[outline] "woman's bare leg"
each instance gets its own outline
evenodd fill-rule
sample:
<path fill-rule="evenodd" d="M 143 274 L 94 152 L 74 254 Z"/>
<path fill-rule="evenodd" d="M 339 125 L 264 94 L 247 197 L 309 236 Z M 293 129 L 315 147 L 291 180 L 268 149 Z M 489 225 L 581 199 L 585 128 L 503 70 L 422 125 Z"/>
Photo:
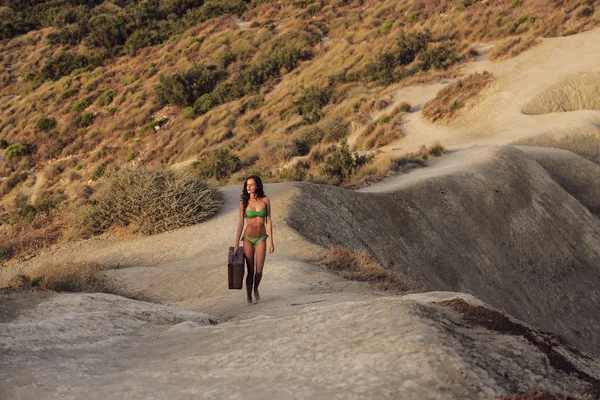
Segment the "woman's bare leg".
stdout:
<path fill-rule="evenodd" d="M 247 295 L 247 302 L 252 305 L 252 291 L 254 280 L 254 256 L 255 250 L 254 245 L 247 240 L 244 240 L 243 244 L 244 248 L 244 253 L 246 261 L 247 271 L 246 285 Z"/>
<path fill-rule="evenodd" d="M 255 246 L 254 251 L 256 255 L 256 271 L 254 279 L 254 294 L 256 301 L 260 301 L 260 297 L 258 287 L 262 278 L 262 273 L 265 261 L 266 253 L 266 244 L 267 240 L 263 240 Z"/>

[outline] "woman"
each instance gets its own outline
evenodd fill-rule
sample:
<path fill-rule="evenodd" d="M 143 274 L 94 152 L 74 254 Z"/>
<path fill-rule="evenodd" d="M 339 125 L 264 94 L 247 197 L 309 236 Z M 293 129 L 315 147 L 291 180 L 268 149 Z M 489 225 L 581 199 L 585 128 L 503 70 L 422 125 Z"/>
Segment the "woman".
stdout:
<path fill-rule="evenodd" d="M 252 297 L 252 291 L 254 292 L 255 302 L 260 301 L 260 297 L 258 287 L 262 278 L 262 273 L 266 255 L 266 243 L 268 238 L 269 242 L 269 255 L 275 251 L 272 232 L 271 208 L 269 199 L 265 196 L 261 179 L 255 175 L 246 178 L 241 197 L 238 228 L 234 248 L 236 254 L 239 248 L 240 236 L 243 238 L 243 249 L 246 260 L 248 274 L 246 279 L 247 299 L 248 304 L 253 304 Z M 244 225 L 244 217 L 246 218 L 247 226 L 243 236 L 241 236 Z"/>

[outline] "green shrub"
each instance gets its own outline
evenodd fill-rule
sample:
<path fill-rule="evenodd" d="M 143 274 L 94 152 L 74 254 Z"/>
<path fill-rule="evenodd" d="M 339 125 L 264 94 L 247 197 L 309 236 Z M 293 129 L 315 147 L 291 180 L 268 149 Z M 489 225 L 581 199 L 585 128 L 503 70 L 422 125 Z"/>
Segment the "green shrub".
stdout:
<path fill-rule="evenodd" d="M 182 110 L 181 115 L 183 118 L 190 119 L 194 119 L 196 115 L 193 107 L 187 107 Z"/>
<path fill-rule="evenodd" d="M 6 147 L 4 156 L 7 162 L 8 161 L 12 159 L 12 158 L 24 156 L 30 154 L 30 146 L 27 144 L 18 143 L 14 143 Z"/>
<path fill-rule="evenodd" d="M 139 151 L 136 151 L 129 153 L 126 158 L 127 163 L 128 162 L 133 160 L 137 157 L 138 157 L 140 153 Z"/>
<path fill-rule="evenodd" d="M 145 73 L 147 77 L 151 77 L 155 75 L 158 71 L 158 68 L 157 68 L 155 63 L 151 63 L 145 70 Z"/>
<path fill-rule="evenodd" d="M 417 71 L 407 70 L 402 67 L 407 66 L 413 62 L 418 54 L 426 50 L 428 44 L 431 39 L 431 33 L 426 30 L 422 32 L 410 32 L 408 35 L 401 31 L 396 47 L 393 51 L 387 51 L 377 55 L 374 61 L 368 64 L 365 69 L 365 73 L 370 80 L 377 81 L 387 84 L 397 82 Z"/>
<path fill-rule="evenodd" d="M 96 180 L 100 179 L 105 173 L 107 167 L 106 164 L 102 163 L 97 166 L 92 173 L 91 179 L 95 181 Z"/>
<path fill-rule="evenodd" d="M 384 34 L 390 31 L 395 21 L 394 19 L 390 19 L 386 21 L 385 21 L 380 28 L 380 33 L 383 34 Z"/>
<path fill-rule="evenodd" d="M 408 21 L 411 22 L 416 22 L 418 19 L 420 15 L 420 13 L 416 11 L 412 11 L 408 16 Z"/>
<path fill-rule="evenodd" d="M 90 64 L 90 60 L 85 56 L 67 52 L 63 52 L 58 56 L 46 62 L 46 63 L 41 70 L 41 75 L 44 79 L 53 80 L 57 80 L 64 76 L 68 75 L 73 71 L 79 68 L 84 68 Z"/>
<path fill-rule="evenodd" d="M 110 49 L 123 45 L 127 39 L 126 20 L 120 15 L 100 14 L 89 19 L 88 24 L 89 33 L 86 37 L 86 41 L 89 46 L 94 47 Z"/>
<path fill-rule="evenodd" d="M 221 181 L 227 181 L 231 175 L 241 169 L 241 163 L 239 157 L 228 149 L 222 149 L 218 148 L 203 158 L 195 164 L 195 170 L 200 179 L 211 179 Z"/>
<path fill-rule="evenodd" d="M 515 8 L 521 5 L 522 4 L 522 0 L 513 0 L 511 6 L 511 8 Z"/>
<path fill-rule="evenodd" d="M 92 113 L 88 112 L 85 112 L 81 114 L 75 119 L 75 124 L 81 128 L 83 128 L 91 126 L 94 122 L 96 116 Z"/>
<path fill-rule="evenodd" d="M 211 95 L 207 93 L 197 98 L 193 106 L 194 111 L 200 112 L 201 113 L 205 113 L 207 112 L 213 107 L 214 101 Z"/>
<path fill-rule="evenodd" d="M 439 69 L 445 69 L 457 62 L 457 57 L 454 48 L 449 47 L 446 45 L 441 45 L 441 46 L 425 51 L 424 51 L 419 54 L 420 64 L 420 68 L 426 71 L 432 68 Z"/>
<path fill-rule="evenodd" d="M 86 86 L 86 90 L 88 91 L 92 91 L 96 89 L 98 86 L 100 82 L 100 80 L 98 79 L 91 82 Z"/>
<path fill-rule="evenodd" d="M 386 116 L 385 116 L 376 121 L 377 124 L 383 125 L 389 123 L 392 119 L 392 117 L 388 115 Z"/>
<path fill-rule="evenodd" d="M 285 169 L 281 171 L 279 175 L 279 179 L 285 181 L 304 181 L 307 176 L 307 172 L 310 166 L 310 164 L 302 162 L 303 161 L 299 161 L 290 168 Z"/>
<path fill-rule="evenodd" d="M 127 79 L 123 82 L 123 86 L 127 86 L 137 81 L 138 79 L 138 78 L 134 76 Z"/>
<path fill-rule="evenodd" d="M 290 71 L 297 67 L 299 61 L 311 57 L 311 52 L 304 49 L 293 48 L 281 51 L 279 50 L 274 51 L 263 63 L 245 68 L 236 75 L 229 82 L 220 82 L 212 93 L 212 98 L 216 104 L 222 104 L 235 99 L 248 95 L 255 94 L 261 86 L 271 78 L 280 76 L 282 68 Z"/>
<path fill-rule="evenodd" d="M 56 126 L 56 120 L 52 118 L 44 117 L 43 117 L 39 119 L 38 120 L 36 124 L 36 128 L 41 131 L 48 131 L 52 129 Z"/>
<path fill-rule="evenodd" d="M 163 169 L 152 171 L 124 168 L 108 172 L 101 187 L 94 198 L 95 205 L 82 209 L 74 222 L 75 225 L 84 225 L 83 233 L 98 234 L 113 226 L 124 226 L 133 233 L 154 234 L 199 223 L 214 215 L 223 205 L 223 196 L 216 188 L 197 179 L 189 179 L 179 176 L 170 170 Z"/>
<path fill-rule="evenodd" d="M 61 95 L 62 100 L 63 99 L 67 99 L 74 96 L 78 93 L 78 90 L 74 88 L 68 88 L 68 89 L 64 91 Z"/>
<path fill-rule="evenodd" d="M 369 155 L 362 156 L 357 153 L 352 154 L 349 149 L 349 145 L 345 139 L 339 148 L 335 147 L 331 153 L 331 156 L 321 165 L 320 173 L 330 178 L 335 179 L 337 184 L 349 181 L 353 174 L 361 167 L 371 162 L 373 157 Z"/>
<path fill-rule="evenodd" d="M 124 132 L 122 139 L 124 142 L 128 140 L 134 136 L 135 134 L 136 133 L 132 130 L 131 130 Z"/>
<path fill-rule="evenodd" d="M 141 136 L 148 132 L 155 130 L 155 127 L 159 127 L 163 125 L 168 120 L 164 119 L 157 120 L 153 118 L 150 118 L 146 124 L 139 130 L 138 134 Z"/>
<path fill-rule="evenodd" d="M 218 82 L 226 78 L 226 71 L 218 70 L 200 65 L 195 65 L 192 69 L 166 77 L 161 75 L 160 79 L 160 83 L 154 87 L 160 104 L 172 104 L 184 107 L 192 106 L 199 97 L 212 91 Z"/>
<path fill-rule="evenodd" d="M 295 110 L 298 114 L 302 115 L 304 121 L 310 124 L 319 121 L 323 115 L 323 108 L 329 103 L 331 96 L 331 88 L 322 88 L 314 86 L 312 87 L 304 88 L 301 96 L 294 102 Z"/>
<path fill-rule="evenodd" d="M 82 111 L 88 107 L 89 106 L 89 102 L 86 100 L 79 100 L 71 107 L 70 112 L 77 112 Z"/>
<path fill-rule="evenodd" d="M 113 100 L 114 95 L 114 91 L 110 90 L 106 90 L 100 95 L 96 101 L 96 104 L 100 106 L 105 106 L 110 104 Z"/>

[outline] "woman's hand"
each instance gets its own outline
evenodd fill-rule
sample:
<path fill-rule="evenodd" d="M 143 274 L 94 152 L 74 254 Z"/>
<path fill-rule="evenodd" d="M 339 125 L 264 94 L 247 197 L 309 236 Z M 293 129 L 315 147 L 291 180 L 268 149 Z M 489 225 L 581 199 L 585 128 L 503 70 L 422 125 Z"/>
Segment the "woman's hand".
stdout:
<path fill-rule="evenodd" d="M 234 247 L 234 256 L 236 255 L 239 249 L 239 244 L 236 244 Z"/>
<path fill-rule="evenodd" d="M 269 244 L 269 254 L 273 253 L 275 250 L 274 244 L 273 241 L 270 241 Z"/>

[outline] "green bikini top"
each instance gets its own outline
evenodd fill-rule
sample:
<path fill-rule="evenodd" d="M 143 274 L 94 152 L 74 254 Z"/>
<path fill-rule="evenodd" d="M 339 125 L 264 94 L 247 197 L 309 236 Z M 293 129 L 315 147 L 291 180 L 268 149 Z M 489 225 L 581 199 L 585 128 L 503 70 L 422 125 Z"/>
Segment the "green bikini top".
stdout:
<path fill-rule="evenodd" d="M 248 209 L 245 210 L 245 216 L 246 218 L 265 217 L 267 216 L 267 212 L 266 208 L 263 208 L 263 209 L 256 211 Z"/>

